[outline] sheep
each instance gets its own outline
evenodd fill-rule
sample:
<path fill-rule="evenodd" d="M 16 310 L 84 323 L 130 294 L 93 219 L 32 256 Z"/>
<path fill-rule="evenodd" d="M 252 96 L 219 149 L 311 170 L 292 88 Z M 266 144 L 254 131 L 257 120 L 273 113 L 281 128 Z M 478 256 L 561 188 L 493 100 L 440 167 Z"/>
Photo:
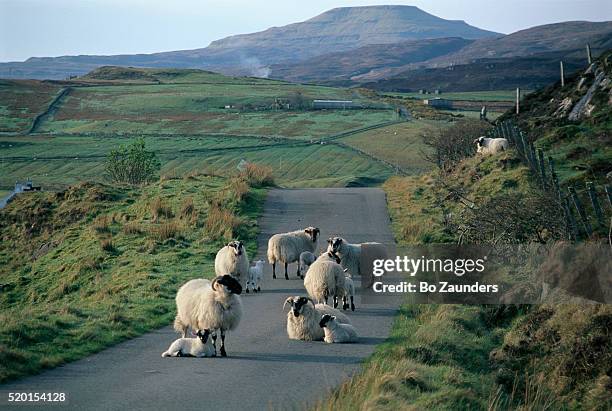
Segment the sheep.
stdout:
<path fill-rule="evenodd" d="M 315 261 L 317 257 L 313 253 L 308 251 L 305 251 L 300 254 L 299 261 L 299 274 L 302 279 L 303 279 L 310 265 Z"/>
<path fill-rule="evenodd" d="M 246 288 L 246 282 L 249 275 L 249 260 L 244 245 L 242 241 L 231 241 L 217 252 L 215 260 L 215 274 L 219 276 L 227 274 L 231 275 L 239 281 L 242 288 Z"/>
<path fill-rule="evenodd" d="M 477 146 L 477 153 L 488 155 L 496 154 L 505 150 L 508 150 L 509 146 L 508 140 L 505 138 L 489 138 L 482 136 L 477 139 L 473 141 Z"/>
<path fill-rule="evenodd" d="M 367 245 L 368 253 L 368 257 L 378 259 L 387 259 L 387 251 L 384 245 L 376 242 L 369 242 L 358 244 L 351 244 L 341 237 L 333 237 L 328 239 L 328 251 L 331 252 L 340 258 L 342 267 L 348 271 L 353 276 L 357 275 L 370 274 L 365 269 L 365 267 L 360 266 L 362 247 Z"/>
<path fill-rule="evenodd" d="M 338 322 L 335 315 L 325 314 L 320 319 L 319 325 L 324 331 L 324 341 L 327 343 L 347 343 L 356 342 L 358 338 L 356 330 L 351 324 L 343 324 Z"/>
<path fill-rule="evenodd" d="M 344 269 L 345 275 L 345 290 L 344 295 L 342 300 L 343 302 L 343 309 L 346 310 L 349 308 L 348 298 L 350 297 L 350 305 L 351 311 L 355 311 L 354 299 L 355 293 L 355 288 L 354 283 L 350 274 L 347 269 Z"/>
<path fill-rule="evenodd" d="M 209 338 L 210 330 L 206 329 L 207 330 L 198 330 L 196 334 L 198 338 L 180 338 L 175 340 L 170 346 L 161 356 L 164 357 L 212 357 L 216 356 L 216 351 L 211 338 Z"/>
<path fill-rule="evenodd" d="M 334 309 L 338 306 L 338 300 L 344 297 L 345 277 L 343 270 L 336 256 L 329 252 L 325 252 L 310 266 L 305 276 L 304 285 L 310 297 L 317 301 L 318 303 L 327 302 L 328 298 L 333 295 Z"/>
<path fill-rule="evenodd" d="M 288 302 L 292 308 L 287 314 L 287 332 L 289 339 L 309 341 L 319 341 L 323 340 L 325 334 L 323 329 L 319 325 L 320 317 L 326 314 L 335 315 L 338 322 L 345 324 L 350 324 L 348 317 L 339 311 L 325 304 L 315 304 L 313 300 L 309 298 L 301 296 L 288 297 L 283 306 L 283 310 Z"/>
<path fill-rule="evenodd" d="M 301 253 L 305 251 L 313 252 L 317 249 L 318 243 L 318 237 L 320 233 L 319 228 L 313 227 L 306 227 L 308 228 L 287 233 L 274 234 L 268 241 L 267 255 L 269 263 L 273 265 L 273 278 L 276 279 L 276 262 L 280 261 L 284 263 L 285 271 L 285 278 L 289 280 L 287 269 L 288 264 L 298 261 Z M 298 265 L 297 276 L 300 274 Z"/>
<path fill-rule="evenodd" d="M 264 260 L 259 260 L 255 262 L 255 267 L 249 267 L 249 275 L 246 287 L 246 292 L 249 293 L 249 285 L 253 290 L 253 292 L 258 292 L 262 290 L 260 286 L 263 278 L 263 272 Z"/>
<path fill-rule="evenodd" d="M 225 348 L 225 332 L 233 330 L 238 326 L 242 315 L 242 303 L 239 295 L 242 291 L 242 287 L 238 281 L 230 275 L 226 274 L 215 278 L 212 282 L 205 279 L 196 279 L 188 281 L 178 291 L 176 297 L 177 313 L 174 323 L 174 329 L 185 338 L 189 328 L 196 330 L 211 330 L 216 353 L 216 330 L 220 331 L 222 344 L 220 352 L 223 357 L 227 356 Z"/>

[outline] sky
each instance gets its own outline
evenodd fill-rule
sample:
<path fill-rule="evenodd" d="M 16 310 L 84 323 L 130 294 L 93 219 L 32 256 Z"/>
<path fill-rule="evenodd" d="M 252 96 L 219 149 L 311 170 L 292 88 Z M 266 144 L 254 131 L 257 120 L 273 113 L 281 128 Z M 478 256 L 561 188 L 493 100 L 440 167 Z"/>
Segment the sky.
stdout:
<path fill-rule="evenodd" d="M 413 5 L 444 19 L 461 20 L 480 28 L 503 33 L 509 33 L 537 25 L 572 20 L 604 21 L 612 19 L 612 0 L 437 0 L 387 1 L 290 0 L 44 0 L 0 0 L 0 62 L 19 61 L 32 57 L 90 54 L 100 55 L 146 53 L 199 48 L 205 47 L 212 41 L 230 35 L 260 31 L 273 26 L 280 26 L 305 20 L 335 7 L 386 4 L 398 4 Z"/>

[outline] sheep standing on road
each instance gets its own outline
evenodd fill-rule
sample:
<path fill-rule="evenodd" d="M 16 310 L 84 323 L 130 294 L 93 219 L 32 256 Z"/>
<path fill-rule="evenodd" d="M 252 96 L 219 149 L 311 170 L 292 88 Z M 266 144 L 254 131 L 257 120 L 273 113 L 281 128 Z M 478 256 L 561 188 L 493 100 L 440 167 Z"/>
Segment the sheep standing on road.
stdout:
<path fill-rule="evenodd" d="M 276 278 L 276 261 L 284 262 L 285 272 L 285 278 L 289 280 L 287 269 L 288 264 L 298 261 L 301 253 L 305 251 L 314 252 L 317 248 L 320 231 L 317 227 L 306 227 L 308 228 L 287 233 L 276 234 L 269 238 L 267 253 L 269 263 L 273 265 L 273 278 Z M 300 274 L 298 264 L 297 276 Z"/>
<path fill-rule="evenodd" d="M 508 140 L 505 138 L 489 138 L 482 136 L 477 139 L 473 141 L 477 146 L 477 153 L 488 155 L 496 154 L 503 151 L 508 150 L 509 146 Z"/>
<path fill-rule="evenodd" d="M 216 331 L 220 330 L 221 340 L 221 356 L 227 356 L 225 348 L 225 332 L 233 330 L 238 326 L 242 315 L 242 304 L 239 295 L 242 291 L 241 284 L 234 278 L 228 274 L 214 278 L 212 282 L 205 279 L 197 279 L 189 281 L 180 288 L 176 295 L 177 313 L 174 323 L 175 330 L 185 338 L 189 328 L 196 330 L 211 330 L 216 353 Z"/>
<path fill-rule="evenodd" d="M 343 324 L 338 322 L 335 316 L 326 314 L 320 318 L 319 326 L 324 330 L 324 341 L 327 343 L 345 343 L 356 342 L 358 338 L 356 330 L 351 324 Z"/>
<path fill-rule="evenodd" d="M 261 291 L 261 283 L 263 278 L 264 260 L 259 260 L 255 262 L 255 267 L 249 267 L 249 275 L 246 287 L 246 293 L 250 292 L 249 291 L 249 287 L 252 287 L 253 292 L 257 292 Z"/>
<path fill-rule="evenodd" d="M 334 308 L 338 307 L 338 301 L 344 297 L 345 277 L 342 267 L 338 262 L 337 257 L 329 252 L 325 252 L 309 267 L 304 280 L 304 285 L 310 297 L 319 303 L 327 303 L 329 297 L 333 295 Z"/>
<path fill-rule="evenodd" d="M 339 323 L 350 324 L 348 317 L 336 309 L 324 304 L 315 304 L 311 298 L 296 296 L 287 298 L 283 307 L 290 303 L 291 309 L 287 314 L 287 332 L 290 339 L 309 341 L 321 341 L 324 337 L 324 331 L 319 325 L 319 321 L 323 315 L 328 314 L 336 316 Z"/>
<path fill-rule="evenodd" d="M 218 251 L 215 260 L 215 274 L 218 276 L 229 274 L 238 280 L 242 288 L 246 288 L 246 282 L 249 275 L 249 260 L 244 245 L 242 241 L 232 241 Z"/>
<path fill-rule="evenodd" d="M 182 338 L 176 339 L 164 353 L 162 353 L 162 357 L 212 357 L 216 356 L 216 351 L 211 338 L 209 338 L 210 334 L 210 330 L 198 330 L 196 334 L 197 338 Z"/>
<path fill-rule="evenodd" d="M 353 280 L 350 273 L 345 268 L 345 287 L 344 285 L 345 290 L 344 295 L 342 300 L 343 302 L 343 309 L 346 310 L 349 308 L 349 303 L 348 301 L 350 296 L 350 305 L 351 311 L 355 311 L 354 296 L 355 298 L 355 288 Z"/>
<path fill-rule="evenodd" d="M 352 276 L 368 274 L 367 267 L 361 267 L 360 264 L 361 255 L 363 246 L 366 246 L 371 257 L 377 259 L 386 259 L 388 254 L 386 249 L 383 244 L 372 242 L 357 244 L 351 244 L 341 237 L 333 237 L 328 239 L 328 251 L 331 252 L 340 258 L 342 267 Z"/>
<path fill-rule="evenodd" d="M 299 274 L 302 279 L 304 279 L 306 273 L 309 267 L 313 264 L 316 259 L 316 257 L 314 253 L 307 251 L 305 251 L 300 254 L 299 261 Z"/>

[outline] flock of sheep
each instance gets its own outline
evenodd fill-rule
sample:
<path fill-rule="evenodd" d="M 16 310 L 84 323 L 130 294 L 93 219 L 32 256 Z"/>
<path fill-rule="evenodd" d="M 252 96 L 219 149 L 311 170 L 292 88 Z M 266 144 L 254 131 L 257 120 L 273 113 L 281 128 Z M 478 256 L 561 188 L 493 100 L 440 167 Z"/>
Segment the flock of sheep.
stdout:
<path fill-rule="evenodd" d="M 286 298 L 283 309 L 288 305 L 292 307 L 287 314 L 287 334 L 290 339 L 309 341 L 324 341 L 328 343 L 347 343 L 357 341 L 358 335 L 348 316 L 337 308 L 341 302 L 343 310 L 354 309 L 355 288 L 352 275 L 361 275 L 360 260 L 362 244 L 352 244 L 340 237 L 329 238 L 326 251 L 316 256 L 320 231 L 317 227 L 308 227 L 301 230 L 273 235 L 268 242 L 267 258 L 273 269 L 273 278 L 276 278 L 276 262 L 284 263 L 285 278 L 289 279 L 287 265 L 298 262 L 297 276 L 303 279 L 308 296 L 293 296 Z M 161 357 L 178 357 L 182 356 L 205 357 L 216 356 L 218 333 L 221 338 L 220 355 L 226 357 L 225 340 L 226 332 L 236 329 L 242 316 L 242 303 L 240 295 L 243 290 L 257 292 L 261 291 L 264 263 L 261 259 L 251 268 L 244 245 L 241 241 L 232 241 L 218 251 L 215 260 L 215 272 L 217 277 L 211 281 L 206 279 L 194 279 L 181 286 L 176 295 L 177 313 L 173 328 L 183 336 L 174 341 Z M 385 250 L 380 243 L 363 243 L 370 246 Z M 195 338 L 187 337 L 190 329 Z M 332 305 L 327 304 L 331 297 Z"/>

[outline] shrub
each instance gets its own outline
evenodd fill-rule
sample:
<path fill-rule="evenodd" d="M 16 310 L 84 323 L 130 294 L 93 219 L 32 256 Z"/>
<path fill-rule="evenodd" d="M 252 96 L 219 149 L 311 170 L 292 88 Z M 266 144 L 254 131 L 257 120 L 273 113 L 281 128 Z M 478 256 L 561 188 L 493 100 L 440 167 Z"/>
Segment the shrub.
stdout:
<path fill-rule="evenodd" d="M 102 239 L 100 242 L 100 246 L 103 251 L 110 253 L 115 251 L 115 247 L 112 241 L 112 239 Z"/>
<path fill-rule="evenodd" d="M 98 216 L 92 223 L 92 227 L 95 232 L 101 234 L 110 232 L 111 218 L 111 217 L 107 215 L 102 215 L 104 216 Z"/>
<path fill-rule="evenodd" d="M 194 202 L 193 197 L 188 197 L 183 200 L 181 207 L 180 214 L 180 218 L 183 219 L 191 221 L 195 218 L 196 215 Z"/>
<path fill-rule="evenodd" d="M 138 139 L 128 145 L 122 146 L 113 150 L 108 154 L 105 166 L 106 172 L 109 178 L 114 182 L 131 184 L 135 185 L 149 182 L 155 179 L 161 165 L 154 152 L 146 150 L 144 139 Z"/>
<path fill-rule="evenodd" d="M 240 178 L 234 178 L 229 181 L 227 188 L 229 192 L 230 197 L 237 202 L 241 202 L 247 195 L 249 191 L 249 184 L 244 180 Z"/>
<path fill-rule="evenodd" d="M 124 225 L 122 228 L 123 233 L 129 235 L 142 234 L 142 229 L 141 227 L 138 223 L 132 222 Z"/>
<path fill-rule="evenodd" d="M 160 217 L 164 217 L 169 218 L 173 217 L 172 209 L 166 204 L 162 198 L 156 197 L 151 201 L 150 206 L 152 217 L 153 222 L 157 222 Z"/>
<path fill-rule="evenodd" d="M 158 241 L 164 241 L 173 238 L 179 238 L 182 231 L 181 225 L 175 221 L 170 221 L 151 228 L 151 234 L 154 239 Z"/>
<path fill-rule="evenodd" d="M 274 184 L 274 179 L 273 175 L 272 168 L 268 166 L 259 165 L 254 163 L 247 163 L 244 169 L 240 172 L 239 176 L 245 180 L 249 185 L 255 187 L 259 187 L 270 186 Z"/>
<path fill-rule="evenodd" d="M 205 226 L 205 230 L 207 234 L 211 239 L 215 240 L 219 239 L 230 240 L 233 238 L 234 230 L 239 227 L 242 222 L 240 218 L 234 215 L 232 211 L 222 207 L 217 204 L 212 204 L 207 216 Z"/>

